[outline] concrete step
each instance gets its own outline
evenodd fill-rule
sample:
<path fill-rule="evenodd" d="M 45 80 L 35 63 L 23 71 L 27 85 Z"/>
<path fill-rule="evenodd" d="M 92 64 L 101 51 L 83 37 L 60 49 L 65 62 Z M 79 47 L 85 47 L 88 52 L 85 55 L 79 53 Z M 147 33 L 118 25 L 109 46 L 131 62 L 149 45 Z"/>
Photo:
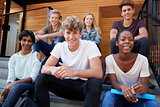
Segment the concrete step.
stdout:
<path fill-rule="evenodd" d="M 8 68 L 8 64 L 9 58 L 1 57 L 0 58 L 0 67 L 7 68 Z"/>
<path fill-rule="evenodd" d="M 7 74 L 8 76 L 8 68 L 4 68 L 0 67 L 0 74 Z"/>
<path fill-rule="evenodd" d="M 6 82 L 8 75 L 8 69 L 4 68 L 0 68 L 0 82 L 1 86 L 3 84 L 1 83 L 5 83 L 1 81 L 1 80 L 5 80 Z"/>
<path fill-rule="evenodd" d="M 51 100 L 50 105 L 52 107 L 83 107 L 83 103 L 82 105 L 78 105 L 74 104 L 76 105 L 72 104 L 68 104 L 64 102 L 65 103 L 61 103 L 53 102 Z"/>
<path fill-rule="evenodd" d="M 70 100 L 62 98 L 63 97 L 59 97 L 52 93 L 50 93 L 50 103 L 51 107 L 83 107 L 83 101 Z M 110 87 L 112 86 L 103 84 L 101 96 L 101 100 L 100 103 L 101 103 L 105 93 L 107 91 L 112 88 Z M 156 99 L 159 103 L 160 105 L 160 94 L 155 94 L 156 98 Z M 4 89 L 0 88 L 0 92 Z M 160 89 L 156 89 L 156 90 L 160 92 Z"/>
<path fill-rule="evenodd" d="M 83 101 L 71 100 L 65 99 L 61 97 L 59 97 L 52 93 L 50 93 L 50 103 L 51 107 L 83 107 Z"/>
<path fill-rule="evenodd" d="M 1 87 L 5 87 L 6 85 L 6 83 L 8 75 L 8 69 L 6 68 L 0 68 L 0 85 Z"/>
<path fill-rule="evenodd" d="M 5 79 L 0 79 L 0 87 L 3 88 L 7 85 L 6 84 L 7 80 Z"/>

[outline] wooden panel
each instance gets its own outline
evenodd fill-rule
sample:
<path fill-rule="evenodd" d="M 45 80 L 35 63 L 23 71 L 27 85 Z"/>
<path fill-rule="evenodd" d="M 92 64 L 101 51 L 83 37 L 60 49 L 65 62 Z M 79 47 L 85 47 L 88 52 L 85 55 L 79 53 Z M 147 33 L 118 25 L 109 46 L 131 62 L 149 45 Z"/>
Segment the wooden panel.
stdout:
<path fill-rule="evenodd" d="M 66 19 L 67 16 L 71 15 L 75 15 L 81 19 L 79 20 L 82 20 L 85 14 L 89 12 L 92 12 L 94 14 L 98 24 L 99 14 L 98 1 L 87 0 L 84 2 L 83 2 L 80 0 L 73 0 L 71 1 L 56 2 L 50 3 L 37 4 L 29 5 L 28 4 L 27 9 L 40 8 L 38 7 L 50 6 L 55 9 L 58 9 L 61 13 L 62 17 L 62 21 Z M 30 17 L 26 19 L 25 29 L 30 29 L 34 28 L 34 32 L 35 30 L 39 30 L 43 28 L 46 24 L 46 22 L 44 20 L 48 19 L 47 18 L 47 9 L 42 9 L 44 10 L 39 10 L 39 12 L 27 12 L 27 16 L 25 17 Z M 38 18 L 37 20 L 33 18 L 31 17 L 36 17 Z M 40 20 L 42 20 L 44 21 L 40 23 L 39 23 Z M 33 27 L 30 26 L 34 25 L 33 26 Z M 89 4 L 91 5 L 88 5 Z M 38 26 L 40 27 L 37 27 Z"/>
<path fill-rule="evenodd" d="M 110 6 L 119 5 L 122 0 L 99 0 L 99 7 L 108 6 Z M 143 4 L 145 0 L 134 0 L 135 4 Z"/>
<path fill-rule="evenodd" d="M 17 4 L 15 2 L 11 1 L 11 6 L 10 13 L 17 12 L 18 11 L 22 11 L 22 7 L 21 7 Z"/>
<path fill-rule="evenodd" d="M 118 5 L 114 6 L 110 6 L 100 7 L 100 11 L 102 16 L 102 18 L 117 17 L 121 17 L 121 10 L 118 6 Z M 136 4 L 135 7 L 135 11 L 134 15 L 137 16 L 139 13 L 142 6 L 142 4 Z"/>
<path fill-rule="evenodd" d="M 102 31 L 102 36 L 101 34 L 102 40 L 100 45 L 102 56 L 102 60 L 104 60 L 106 56 L 110 54 L 110 32 L 112 25 L 112 24 L 114 21 L 122 19 L 122 17 L 116 17 L 112 18 L 101 18 L 100 22 L 100 26 Z"/>
<path fill-rule="evenodd" d="M 35 31 L 42 29 L 47 23 L 47 8 L 42 9 L 33 11 L 30 11 L 26 13 L 25 29 Z M 35 8 L 37 8 L 36 6 Z"/>

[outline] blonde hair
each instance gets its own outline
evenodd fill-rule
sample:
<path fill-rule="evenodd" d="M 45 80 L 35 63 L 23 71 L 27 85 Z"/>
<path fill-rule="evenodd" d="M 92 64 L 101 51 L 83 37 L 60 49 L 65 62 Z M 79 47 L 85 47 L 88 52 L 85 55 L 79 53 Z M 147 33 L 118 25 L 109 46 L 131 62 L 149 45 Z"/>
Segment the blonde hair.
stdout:
<path fill-rule="evenodd" d="M 56 9 L 54 9 L 49 12 L 49 16 L 50 18 L 52 14 L 58 14 L 59 18 L 61 17 L 61 13 Z"/>
<path fill-rule="evenodd" d="M 84 26 L 85 29 L 86 27 L 85 22 L 85 18 L 89 15 L 90 15 L 94 18 L 93 19 L 92 27 L 96 30 L 97 34 L 97 35 L 101 35 L 101 31 L 99 27 L 96 23 L 95 17 L 94 17 L 93 13 L 88 13 L 84 16 L 83 20 Z"/>
<path fill-rule="evenodd" d="M 78 28 L 81 33 L 83 24 L 79 19 L 77 16 L 68 16 L 65 21 L 62 22 L 62 26 L 64 29 L 68 29 L 72 31 L 74 30 L 78 30 Z"/>

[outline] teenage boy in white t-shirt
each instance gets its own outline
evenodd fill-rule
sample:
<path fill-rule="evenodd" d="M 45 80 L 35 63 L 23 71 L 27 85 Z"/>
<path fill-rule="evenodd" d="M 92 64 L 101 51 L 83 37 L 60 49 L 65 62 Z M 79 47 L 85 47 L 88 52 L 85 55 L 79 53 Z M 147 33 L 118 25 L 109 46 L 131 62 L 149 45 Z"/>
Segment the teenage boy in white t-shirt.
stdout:
<path fill-rule="evenodd" d="M 84 100 L 84 107 L 99 107 L 99 103 L 101 92 L 102 67 L 100 58 L 101 54 L 95 43 L 90 41 L 80 40 L 80 38 L 82 35 L 82 27 L 83 25 L 81 21 L 75 16 L 68 16 L 67 18 L 62 24 L 65 33 L 64 36 L 66 41 L 62 43 L 58 43 L 52 51 L 50 56 L 46 63 L 43 67 L 41 72 L 42 74 L 37 77 L 35 84 L 35 89 L 36 99 L 39 107 L 49 107 L 50 105 L 49 95 L 48 91 L 50 91 L 59 96 L 70 99 L 79 100 Z M 63 63 L 60 63 L 61 67 L 55 67 L 56 64 L 59 58 L 61 58 Z"/>

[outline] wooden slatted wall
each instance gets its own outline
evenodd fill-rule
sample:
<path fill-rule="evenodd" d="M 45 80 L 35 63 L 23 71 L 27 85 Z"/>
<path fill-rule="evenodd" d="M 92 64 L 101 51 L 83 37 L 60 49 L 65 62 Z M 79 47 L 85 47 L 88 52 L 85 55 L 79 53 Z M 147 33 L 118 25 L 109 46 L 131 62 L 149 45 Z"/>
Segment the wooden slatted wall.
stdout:
<path fill-rule="evenodd" d="M 102 31 L 102 40 L 100 45 L 103 61 L 105 57 L 110 54 L 110 44 L 109 33 L 111 29 L 112 24 L 114 21 L 122 19 L 122 18 L 120 15 L 120 11 L 115 8 L 116 6 L 117 8 L 121 0 L 80 0 L 69 0 L 71 1 L 66 1 L 49 3 L 35 4 L 29 5 L 28 4 L 27 9 L 32 9 L 46 6 L 50 6 L 55 9 L 58 9 L 61 13 L 62 17 L 62 21 L 65 20 L 66 17 L 70 15 L 75 15 L 77 16 L 82 20 L 86 13 L 91 12 L 95 15 L 96 20 Z M 26 18 L 25 29 L 36 31 L 41 29 L 46 25 L 47 15 L 47 9 L 40 9 L 42 10 L 31 11 L 27 12 Z M 139 13 L 140 8 L 142 5 L 144 1 L 145 0 L 134 0 L 136 5 L 138 5 L 136 16 L 138 12 Z M 107 10 L 109 9 L 106 7 L 108 7 L 112 10 Z M 115 15 L 116 13 L 116 17 Z"/>

